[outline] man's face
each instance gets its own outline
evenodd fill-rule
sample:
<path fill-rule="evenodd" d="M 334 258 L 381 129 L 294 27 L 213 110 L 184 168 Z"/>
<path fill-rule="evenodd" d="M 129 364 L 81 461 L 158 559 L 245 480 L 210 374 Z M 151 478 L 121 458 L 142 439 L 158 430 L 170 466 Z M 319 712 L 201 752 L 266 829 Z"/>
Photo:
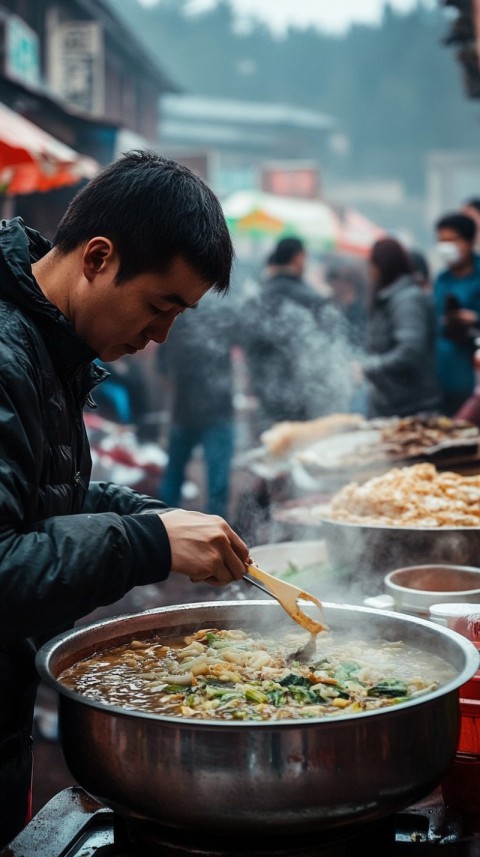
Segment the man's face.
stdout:
<path fill-rule="evenodd" d="M 84 284 L 70 304 L 70 318 L 77 332 L 96 352 L 103 362 L 113 361 L 126 354 L 132 354 L 145 348 L 150 341 L 161 343 L 166 340 L 171 326 L 178 314 L 195 305 L 211 286 L 182 257 L 176 257 L 166 273 L 142 273 L 119 284 L 115 284 L 115 270 L 111 268 Z"/>
<path fill-rule="evenodd" d="M 454 229 L 448 228 L 440 228 L 437 232 L 437 250 L 446 266 L 452 269 L 460 268 L 471 260 L 473 249 L 473 243 L 460 236 Z"/>

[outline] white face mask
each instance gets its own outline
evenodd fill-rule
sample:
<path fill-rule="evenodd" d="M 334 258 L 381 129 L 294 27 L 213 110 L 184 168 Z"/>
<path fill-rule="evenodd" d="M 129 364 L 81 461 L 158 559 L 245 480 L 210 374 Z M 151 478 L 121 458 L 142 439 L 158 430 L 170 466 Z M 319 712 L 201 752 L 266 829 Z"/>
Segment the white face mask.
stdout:
<path fill-rule="evenodd" d="M 457 245 L 454 241 L 441 241 L 436 244 L 436 251 L 444 263 L 449 267 L 454 265 L 461 260 L 461 252 Z"/>

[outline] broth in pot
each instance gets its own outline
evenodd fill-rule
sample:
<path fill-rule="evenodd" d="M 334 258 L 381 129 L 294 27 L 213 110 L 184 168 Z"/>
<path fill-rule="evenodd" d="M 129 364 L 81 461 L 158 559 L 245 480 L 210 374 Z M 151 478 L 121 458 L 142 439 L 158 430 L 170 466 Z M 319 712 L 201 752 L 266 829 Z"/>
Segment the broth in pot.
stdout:
<path fill-rule="evenodd" d="M 254 721 L 334 717 L 340 714 L 358 714 L 401 704 L 438 688 L 456 675 L 448 663 L 436 655 L 418 650 L 399 641 L 353 639 L 346 642 L 326 632 L 310 640 L 307 633 L 291 633 L 277 638 L 237 629 L 204 628 L 178 640 L 167 640 L 158 635 L 143 640 L 137 639 L 95 654 L 70 666 L 59 675 L 59 681 L 68 688 L 93 700 L 118 707 L 173 716 L 207 720 Z"/>

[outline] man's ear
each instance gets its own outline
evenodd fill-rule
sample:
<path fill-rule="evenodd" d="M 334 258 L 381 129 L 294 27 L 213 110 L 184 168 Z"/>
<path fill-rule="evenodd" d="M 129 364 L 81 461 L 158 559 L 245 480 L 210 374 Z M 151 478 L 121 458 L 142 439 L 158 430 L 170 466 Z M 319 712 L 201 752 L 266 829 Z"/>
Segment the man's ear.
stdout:
<path fill-rule="evenodd" d="M 86 244 L 83 253 L 83 274 L 90 283 L 97 275 L 105 273 L 108 267 L 115 265 L 118 269 L 118 260 L 114 245 L 110 239 L 102 236 L 91 238 Z"/>

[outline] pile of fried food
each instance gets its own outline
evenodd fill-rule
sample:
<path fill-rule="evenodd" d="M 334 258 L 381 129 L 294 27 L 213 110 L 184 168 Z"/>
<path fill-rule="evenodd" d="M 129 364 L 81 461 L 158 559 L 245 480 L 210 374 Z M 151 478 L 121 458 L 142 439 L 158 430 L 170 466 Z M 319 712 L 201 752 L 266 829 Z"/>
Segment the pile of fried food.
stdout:
<path fill-rule="evenodd" d="M 478 444 L 480 440 L 480 431 L 478 427 L 466 421 L 452 419 L 446 416 L 436 417 L 407 417 L 389 420 L 381 426 L 381 443 L 383 451 L 391 457 L 405 458 L 420 455 L 425 451 L 441 445 L 447 446 L 456 442 Z"/>
<path fill-rule="evenodd" d="M 265 721 L 285 719 L 320 718 L 345 714 L 354 715 L 403 703 L 435 689 L 454 675 L 452 668 L 442 659 L 432 654 L 416 650 L 400 641 L 335 641 L 331 635 L 318 635 L 313 653 L 302 634 L 289 634 L 277 639 L 239 629 L 205 628 L 168 645 L 160 638 L 132 641 L 74 664 L 58 677 L 68 687 L 92 699 L 125 708 L 196 719 Z"/>
<path fill-rule="evenodd" d="M 293 453 L 320 440 L 348 432 L 355 432 L 368 429 L 378 430 L 379 436 L 375 443 L 364 444 L 360 442 L 353 452 L 344 454 L 341 459 L 342 467 L 363 465 L 389 459 L 393 462 L 419 457 L 425 454 L 434 454 L 440 451 L 468 449 L 480 445 L 480 428 L 466 421 L 452 419 L 446 416 L 425 417 L 415 416 L 368 420 L 359 414 L 349 414 L 335 413 L 318 419 L 302 422 L 281 422 L 274 425 L 262 435 L 261 440 L 268 453 L 274 457 Z"/>
<path fill-rule="evenodd" d="M 351 482 L 334 495 L 328 507 L 328 518 L 344 522 L 397 527 L 480 527 L 480 475 L 466 476 L 452 471 L 438 471 L 432 463 L 422 463 L 415 465 L 392 469 L 363 483 Z"/>
<path fill-rule="evenodd" d="M 358 464 L 359 459 L 364 463 L 386 458 L 393 462 L 417 458 L 426 454 L 431 455 L 441 452 L 455 454 L 463 449 L 468 451 L 480 444 L 480 431 L 478 427 L 466 421 L 454 420 L 446 416 L 428 417 L 391 418 L 387 420 L 373 420 L 369 423 L 373 429 L 376 425 L 380 430 L 380 440 L 374 447 L 358 446 L 354 456 L 350 456 L 350 460 L 344 457 L 343 465 Z"/>

